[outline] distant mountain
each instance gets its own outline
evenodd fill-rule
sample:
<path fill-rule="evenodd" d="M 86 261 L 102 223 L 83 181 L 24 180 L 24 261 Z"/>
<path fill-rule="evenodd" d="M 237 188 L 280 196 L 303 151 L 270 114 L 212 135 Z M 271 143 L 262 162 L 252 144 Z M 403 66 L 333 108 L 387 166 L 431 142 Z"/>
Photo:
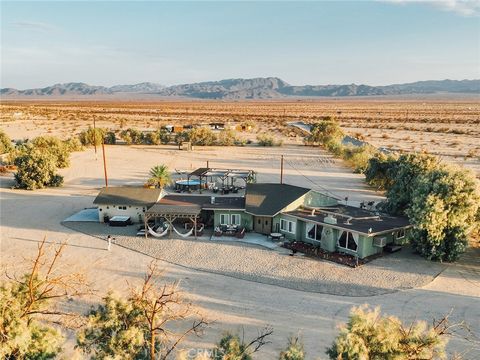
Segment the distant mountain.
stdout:
<path fill-rule="evenodd" d="M 101 96 L 106 95 L 116 97 L 127 97 L 131 94 L 165 97 L 174 97 L 206 99 L 272 99 L 294 97 L 344 97 L 367 96 L 406 95 L 444 94 L 480 94 L 480 80 L 453 80 L 425 81 L 403 84 L 397 84 L 385 86 L 375 86 L 351 84 L 347 85 L 315 85 L 293 86 L 276 77 L 266 77 L 268 78 L 234 79 L 177 85 L 166 87 L 159 84 L 147 82 L 131 85 L 118 85 L 110 87 L 93 86 L 82 83 L 74 83 L 58 84 L 43 88 L 23 90 L 8 88 L 1 89 L 0 93 L 3 98 L 50 96 L 54 97 L 71 96 Z"/>

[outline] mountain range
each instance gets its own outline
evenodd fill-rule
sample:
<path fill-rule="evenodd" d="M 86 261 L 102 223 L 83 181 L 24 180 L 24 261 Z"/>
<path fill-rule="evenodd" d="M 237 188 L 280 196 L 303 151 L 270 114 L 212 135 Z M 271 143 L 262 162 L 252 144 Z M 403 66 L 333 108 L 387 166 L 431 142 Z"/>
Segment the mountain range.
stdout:
<path fill-rule="evenodd" d="M 47 87 L 22 90 L 10 88 L 2 88 L 0 92 L 1 98 L 75 97 L 96 97 L 100 96 L 117 97 L 165 97 L 211 99 L 229 99 L 233 100 L 250 99 L 271 99 L 311 97 L 343 97 L 366 96 L 416 95 L 437 94 L 480 94 L 480 80 L 437 80 L 382 86 L 375 86 L 351 84 L 347 85 L 313 85 L 293 86 L 276 77 L 268 77 L 266 78 L 240 79 L 231 79 L 170 86 L 166 87 L 156 83 L 147 82 L 131 85 L 117 85 L 110 87 L 94 86 L 83 83 L 73 83 L 57 84 Z"/>

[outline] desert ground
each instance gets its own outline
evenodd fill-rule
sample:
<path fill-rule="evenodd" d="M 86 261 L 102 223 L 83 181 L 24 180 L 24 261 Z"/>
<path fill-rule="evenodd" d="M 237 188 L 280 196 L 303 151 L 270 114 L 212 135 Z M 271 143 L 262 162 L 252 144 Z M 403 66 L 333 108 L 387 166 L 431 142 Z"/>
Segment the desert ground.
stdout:
<path fill-rule="evenodd" d="M 62 224 L 63 220 L 82 209 L 90 207 L 95 196 L 104 184 L 101 153 L 96 157 L 92 148 L 73 154 L 71 168 L 60 170 L 65 177 L 65 184 L 62 188 L 33 191 L 12 190 L 13 180 L 11 176 L 1 177 L 1 267 L 10 273 L 19 272 L 27 265 L 26 259 L 34 254 L 38 243 L 45 235 L 50 243 L 67 242 L 62 264 L 65 271 L 79 270 L 85 272 L 97 292 L 95 296 L 75 300 L 63 305 L 77 311 L 85 311 L 110 289 L 119 292 L 126 292 L 128 282 L 140 281 L 152 256 L 159 257 L 166 281 L 180 280 L 183 291 L 213 323 L 201 339 L 192 338 L 182 345 L 186 348 L 209 348 L 224 330 L 244 330 L 246 338 L 255 336 L 262 327 L 270 324 L 275 329 L 270 343 L 262 349 L 258 359 L 275 359 L 291 334 L 300 334 L 305 343 L 308 359 L 325 359 L 324 350 L 334 339 L 339 324 L 346 321 L 351 307 L 365 303 L 381 307 L 385 313 L 396 315 L 406 321 L 438 319 L 451 311 L 451 322 L 466 321 L 475 334 L 480 334 L 480 267 L 478 254 L 467 253 L 458 264 L 433 264 L 421 259 L 404 248 L 401 256 L 384 257 L 359 269 L 349 269 L 321 262 L 316 263 L 314 267 L 324 267 L 334 274 L 346 274 L 354 281 L 359 270 L 355 288 L 349 289 L 349 283 L 332 283 L 329 291 L 301 291 L 260 281 L 254 277 L 247 280 L 221 272 L 180 262 L 181 256 L 165 253 L 150 253 L 127 243 L 115 244 L 110 252 L 106 250 L 105 238 L 72 230 Z M 373 191 L 365 185 L 362 175 L 354 174 L 339 161 L 319 149 L 292 144 L 277 148 L 243 147 L 200 147 L 191 152 L 177 150 L 175 146 L 134 146 L 118 145 L 106 147 L 109 185 L 140 185 L 144 183 L 152 166 L 164 163 L 172 169 L 188 170 L 205 165 L 207 159 L 212 167 L 248 168 L 258 171 L 258 181 L 279 182 L 279 161 L 281 153 L 287 155 L 284 182 L 330 192 L 340 197 L 349 196 L 349 202 L 381 199 L 383 195 Z M 34 132 L 46 130 L 30 121 L 16 120 L 1 125 L 11 137 L 34 137 Z M 461 333 L 451 337 L 448 349 L 449 353 L 460 352 L 467 359 L 478 359 L 480 347 L 463 339 Z M 254 267 L 253 263 L 266 251 L 253 247 L 221 243 L 219 249 L 224 252 L 240 247 L 246 271 Z M 50 120 L 49 124 L 67 136 L 76 132 L 77 128 L 61 129 Z M 419 282 L 405 282 L 405 279 L 417 278 L 417 269 L 426 269 L 426 273 Z M 186 253 L 189 249 L 181 239 L 170 245 Z M 387 282 L 394 282 L 395 286 L 389 285 L 388 291 L 368 292 L 372 286 L 387 288 Z M 362 282 L 365 270 L 378 277 Z M 73 353 L 73 337 L 71 333 L 68 352 Z M 205 259 L 211 254 L 203 253 Z M 194 251 L 202 251 L 202 246 Z"/>
<path fill-rule="evenodd" d="M 303 144 L 303 135 L 287 126 L 287 122 L 300 121 L 310 123 L 323 116 L 334 116 L 339 120 L 342 127 L 348 134 L 365 140 L 375 146 L 380 146 L 399 151 L 426 151 L 436 155 L 447 161 L 471 168 L 480 176 L 480 146 L 477 141 L 480 136 L 480 103 L 477 96 L 444 99 L 428 97 L 421 99 L 397 98 L 343 98 L 294 101 L 170 101 L 135 101 L 127 102 L 102 100 L 98 101 L 14 101 L 4 101 L 1 105 L 1 126 L 14 140 L 46 134 L 70 136 L 93 124 L 95 118 L 97 126 L 117 130 L 130 127 L 146 130 L 152 130 L 167 124 L 193 124 L 215 122 L 239 123 L 251 120 L 256 126 L 252 132 L 238 135 L 247 139 L 255 140 L 257 133 L 267 132 L 274 133 L 287 144 Z"/>

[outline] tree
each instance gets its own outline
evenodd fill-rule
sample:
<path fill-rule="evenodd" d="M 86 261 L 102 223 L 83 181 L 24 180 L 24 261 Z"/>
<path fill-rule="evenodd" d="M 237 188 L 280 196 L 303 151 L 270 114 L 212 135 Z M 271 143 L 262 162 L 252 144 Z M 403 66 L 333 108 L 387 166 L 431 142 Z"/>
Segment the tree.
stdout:
<path fill-rule="evenodd" d="M 104 129 L 100 128 L 96 128 L 88 127 L 88 129 L 87 130 L 83 130 L 79 135 L 79 139 L 82 144 L 82 145 L 86 146 L 91 145 L 101 145 L 102 141 L 105 137 L 105 135 L 106 131 Z"/>
<path fill-rule="evenodd" d="M 104 144 L 113 145 L 117 144 L 116 143 L 116 137 L 115 132 L 111 131 L 107 131 L 104 136 Z"/>
<path fill-rule="evenodd" d="M 217 139 L 216 136 L 210 128 L 202 127 L 198 128 L 195 128 L 191 130 L 189 134 L 190 140 L 192 143 L 192 145 L 209 146 L 214 145 Z"/>
<path fill-rule="evenodd" d="M 181 143 L 190 141 L 190 131 L 184 131 L 177 133 L 175 136 L 175 143 L 178 145 L 183 144 Z"/>
<path fill-rule="evenodd" d="M 31 190 L 50 186 L 55 187 L 61 186 L 63 183 L 63 177 L 57 174 L 56 173 L 56 158 L 49 152 L 42 151 L 34 147 L 30 144 L 23 145 L 20 154 L 14 160 L 14 164 L 17 168 L 17 172 L 15 173 L 16 187 Z"/>
<path fill-rule="evenodd" d="M 158 131 L 154 131 L 156 132 L 147 132 L 144 136 L 144 143 L 150 145 L 157 145 L 161 143 L 160 136 Z"/>
<path fill-rule="evenodd" d="M 305 358 L 305 353 L 303 344 L 298 337 L 290 337 L 288 343 L 287 348 L 280 353 L 279 360 L 304 360 Z"/>
<path fill-rule="evenodd" d="M 51 323 L 61 323 L 65 325 L 69 323 L 66 319 L 76 318 L 75 314 L 60 311 L 54 304 L 59 301 L 89 293 L 88 286 L 83 275 L 75 273 L 59 274 L 57 265 L 64 248 L 64 244 L 53 250 L 53 255 L 47 256 L 45 247 L 46 238 L 39 244 L 36 256 L 28 273 L 19 278 L 7 276 L 8 280 L 0 284 L 0 359 L 53 359 L 60 353 L 64 340 L 63 336 Z"/>
<path fill-rule="evenodd" d="M 77 347 L 81 349 L 84 353 L 91 355 L 92 359 L 146 359 L 146 340 L 144 335 L 147 330 L 143 323 L 141 309 L 130 301 L 126 301 L 110 293 L 102 299 L 103 303 L 96 308 L 91 310 L 88 315 L 88 323 L 77 335 Z"/>
<path fill-rule="evenodd" d="M 11 142 L 11 140 L 8 136 L 4 131 L 0 129 L 0 154 L 8 153 L 13 150 L 13 146 Z"/>
<path fill-rule="evenodd" d="M 253 360 L 252 355 L 260 350 L 261 347 L 268 343 L 267 338 L 273 333 L 273 329 L 268 327 L 263 329 L 256 338 L 247 343 L 237 334 L 226 332 L 215 347 L 214 352 L 213 360 Z"/>
<path fill-rule="evenodd" d="M 158 188 L 162 189 L 171 182 L 171 174 L 166 165 L 158 165 L 151 168 L 150 172 L 150 176 L 151 176 L 148 181 L 149 184 L 153 185 Z"/>
<path fill-rule="evenodd" d="M 366 176 L 366 181 L 369 185 L 373 186 L 379 190 L 385 190 L 391 188 L 395 179 L 391 177 L 392 169 L 395 165 L 397 160 L 394 156 L 387 156 L 378 152 L 374 156 L 369 159 L 368 164 L 364 172 L 365 178 Z"/>
<path fill-rule="evenodd" d="M 390 182 L 391 186 L 387 190 L 386 194 L 387 200 L 385 207 L 386 211 L 395 215 L 403 215 L 411 202 L 413 193 L 417 185 L 417 179 L 431 171 L 438 166 L 438 159 L 432 155 L 426 154 L 404 154 L 399 157 L 388 170 L 387 175 L 391 180 Z"/>
<path fill-rule="evenodd" d="M 109 295 L 104 299 L 105 303 L 90 312 L 87 326 L 77 335 L 77 345 L 84 353 L 92 355 L 94 359 L 158 359 L 163 360 L 167 359 L 185 338 L 191 334 L 199 335 L 207 323 L 192 307 L 190 303 L 185 302 L 178 288 L 178 283 L 166 284 L 159 284 L 160 276 L 156 263 L 151 262 L 141 287 L 130 287 L 130 297 L 125 301 L 120 300 Z M 177 333 L 172 330 L 173 326 L 184 322 L 193 317 L 192 325 Z"/>
<path fill-rule="evenodd" d="M 59 168 L 67 168 L 70 164 L 70 152 L 69 148 L 66 143 L 55 137 L 51 136 L 39 136 L 32 140 L 31 144 L 42 152 L 47 152 L 51 154 L 55 160 L 55 166 Z"/>
<path fill-rule="evenodd" d="M 401 359 L 409 360 L 420 359 L 445 359 L 445 348 L 447 341 L 446 337 L 451 327 L 448 323 L 448 316 L 430 326 L 423 321 L 418 321 L 406 326 L 395 316 L 381 316 L 379 307 L 372 310 L 365 305 L 360 307 L 354 307 L 351 311 L 348 323 L 342 326 L 338 335 L 330 348 L 326 352 L 331 360 L 359 360 L 368 359 L 372 360 Z"/>
<path fill-rule="evenodd" d="M 411 202 L 406 211 L 415 228 L 410 238 L 415 249 L 423 256 L 429 259 L 444 261 L 455 261 L 461 253 L 465 251 L 468 242 L 467 238 L 476 225 L 478 212 L 480 207 L 480 186 L 474 175 L 469 171 L 448 166 L 442 166 L 419 177 L 415 183 L 411 196 Z"/>

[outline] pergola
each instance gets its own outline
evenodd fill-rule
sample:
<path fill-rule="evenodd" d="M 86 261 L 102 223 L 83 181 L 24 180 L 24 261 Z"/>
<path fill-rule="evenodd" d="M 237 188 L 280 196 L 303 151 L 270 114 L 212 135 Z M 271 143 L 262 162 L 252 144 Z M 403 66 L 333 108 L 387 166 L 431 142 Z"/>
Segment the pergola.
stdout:
<path fill-rule="evenodd" d="M 252 170 L 232 169 L 206 168 L 198 168 L 192 172 L 187 175 L 187 181 L 194 177 L 198 178 L 200 183 L 200 194 L 202 189 L 202 179 L 208 180 L 208 178 L 220 178 L 224 187 L 226 181 L 228 186 L 228 180 L 231 179 L 231 185 L 233 185 L 234 180 L 237 178 L 244 180 L 246 185 L 249 182 L 255 182 L 256 177 L 256 173 Z"/>
<path fill-rule="evenodd" d="M 165 219 L 169 225 L 169 235 L 171 236 L 173 229 L 173 221 L 180 218 L 184 219 L 188 219 L 193 222 L 193 228 L 195 239 L 197 239 L 197 221 L 199 217 L 201 210 L 201 206 L 196 204 L 191 204 L 179 206 L 177 205 L 169 205 L 165 204 L 157 203 L 147 210 L 144 217 L 145 233 L 145 237 L 148 238 L 147 224 L 150 219 L 161 218 Z"/>

